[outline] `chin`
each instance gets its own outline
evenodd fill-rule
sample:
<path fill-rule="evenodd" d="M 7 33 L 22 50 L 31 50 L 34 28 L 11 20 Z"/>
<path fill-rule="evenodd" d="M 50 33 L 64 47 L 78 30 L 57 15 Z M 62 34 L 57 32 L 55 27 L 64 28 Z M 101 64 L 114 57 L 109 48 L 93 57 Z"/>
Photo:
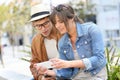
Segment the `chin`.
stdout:
<path fill-rule="evenodd" d="M 41 34 L 45 37 L 49 36 L 49 34 Z"/>
<path fill-rule="evenodd" d="M 60 32 L 62 35 L 66 33 L 64 32 Z"/>

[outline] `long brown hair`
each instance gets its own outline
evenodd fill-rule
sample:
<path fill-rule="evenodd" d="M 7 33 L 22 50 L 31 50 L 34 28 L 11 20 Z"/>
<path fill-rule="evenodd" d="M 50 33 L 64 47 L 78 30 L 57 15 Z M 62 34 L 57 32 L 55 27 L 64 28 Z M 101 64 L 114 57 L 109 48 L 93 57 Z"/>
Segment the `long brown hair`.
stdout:
<path fill-rule="evenodd" d="M 67 29 L 68 27 L 68 19 L 73 19 L 74 17 L 74 21 L 77 22 L 83 23 L 82 19 L 78 18 L 75 14 L 74 9 L 69 5 L 65 4 L 61 4 L 53 8 L 52 12 L 50 16 L 51 21 L 55 27 L 56 22 L 55 17 L 58 16 L 58 17 L 60 20 L 60 21 L 64 22 L 64 23 Z"/>

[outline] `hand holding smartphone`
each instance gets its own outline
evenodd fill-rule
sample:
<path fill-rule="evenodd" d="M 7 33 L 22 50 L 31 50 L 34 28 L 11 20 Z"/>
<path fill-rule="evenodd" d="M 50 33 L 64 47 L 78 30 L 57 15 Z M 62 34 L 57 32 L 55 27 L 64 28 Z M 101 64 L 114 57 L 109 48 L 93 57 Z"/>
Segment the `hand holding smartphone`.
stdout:
<path fill-rule="evenodd" d="M 40 66 L 47 68 L 49 70 L 53 70 L 53 67 L 51 66 L 52 62 L 50 61 L 46 61 L 44 62 L 38 63 L 35 65 Z M 44 75 L 45 78 L 52 77 L 52 76 L 45 74 Z"/>

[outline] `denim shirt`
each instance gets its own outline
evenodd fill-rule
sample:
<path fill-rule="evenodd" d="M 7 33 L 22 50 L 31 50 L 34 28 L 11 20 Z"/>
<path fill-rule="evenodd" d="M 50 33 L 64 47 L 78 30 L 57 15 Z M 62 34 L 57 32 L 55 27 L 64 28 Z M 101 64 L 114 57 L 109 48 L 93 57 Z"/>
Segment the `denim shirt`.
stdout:
<path fill-rule="evenodd" d="M 105 68 L 106 62 L 106 60 L 104 52 L 104 44 L 102 35 L 100 31 L 96 25 L 94 23 L 90 22 L 89 23 L 79 24 L 81 23 L 76 23 L 77 35 L 77 39 L 75 44 L 77 52 L 80 58 L 83 62 L 85 66 L 84 72 L 85 71 L 86 73 L 90 72 L 91 75 L 96 75 L 104 66 Z M 74 53 L 72 47 L 72 45 L 70 41 L 68 33 L 65 33 L 61 38 L 58 43 L 58 48 L 60 55 L 59 54 L 60 58 L 60 59 L 67 60 L 69 61 L 74 60 Z M 57 76 L 67 78 L 71 78 L 73 77 L 78 73 L 79 69 L 77 68 L 63 68 L 65 69 L 61 69 L 57 70 Z"/>

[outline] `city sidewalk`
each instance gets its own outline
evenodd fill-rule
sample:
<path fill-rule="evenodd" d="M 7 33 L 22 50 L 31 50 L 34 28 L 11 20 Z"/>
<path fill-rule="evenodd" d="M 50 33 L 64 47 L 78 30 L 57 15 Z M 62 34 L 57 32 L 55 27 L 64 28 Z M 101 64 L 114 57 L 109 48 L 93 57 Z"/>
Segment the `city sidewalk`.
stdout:
<path fill-rule="evenodd" d="M 13 54 L 12 47 L 11 46 L 5 47 L 3 49 L 3 56 L 4 68 L 0 62 L 0 80 L 31 80 L 32 78 L 31 71 L 30 73 L 29 67 L 30 63 L 26 61 L 24 61 L 19 58 L 27 56 L 25 55 L 27 54 L 23 53 L 19 51 L 24 49 L 23 48 L 22 46 L 20 47 L 15 47 L 14 50 L 14 56 Z"/>

